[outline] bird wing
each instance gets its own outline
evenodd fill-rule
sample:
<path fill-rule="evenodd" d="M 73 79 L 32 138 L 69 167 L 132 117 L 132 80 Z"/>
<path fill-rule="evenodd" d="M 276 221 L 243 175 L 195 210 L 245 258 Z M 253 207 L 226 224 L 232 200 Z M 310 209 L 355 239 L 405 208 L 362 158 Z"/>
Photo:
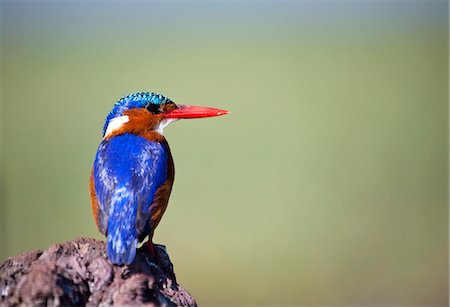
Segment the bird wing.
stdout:
<path fill-rule="evenodd" d="M 110 231 L 111 224 L 122 223 L 134 224 L 129 226 L 136 230 L 140 236 L 146 236 L 150 230 L 147 225 L 151 214 L 151 206 L 156 190 L 167 180 L 167 151 L 163 144 L 151 141 L 133 134 L 125 134 L 108 139 L 103 140 L 97 151 L 93 172 L 95 190 L 99 205 L 98 224 L 101 232 L 105 234 Z"/>

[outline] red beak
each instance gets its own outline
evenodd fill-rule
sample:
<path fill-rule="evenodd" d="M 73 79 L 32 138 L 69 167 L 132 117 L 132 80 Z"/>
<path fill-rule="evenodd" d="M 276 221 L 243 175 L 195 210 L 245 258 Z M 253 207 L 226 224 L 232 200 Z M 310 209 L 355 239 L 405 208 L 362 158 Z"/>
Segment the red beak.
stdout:
<path fill-rule="evenodd" d="M 182 105 L 178 105 L 178 108 L 168 113 L 162 114 L 165 118 L 187 119 L 198 118 L 219 116 L 224 115 L 230 113 L 229 111 L 213 108 L 197 106 Z"/>

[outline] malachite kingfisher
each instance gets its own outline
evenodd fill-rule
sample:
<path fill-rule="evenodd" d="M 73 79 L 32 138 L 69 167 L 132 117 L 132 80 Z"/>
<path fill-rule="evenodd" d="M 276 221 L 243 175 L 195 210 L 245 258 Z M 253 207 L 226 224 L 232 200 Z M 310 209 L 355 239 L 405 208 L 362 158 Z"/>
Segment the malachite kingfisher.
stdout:
<path fill-rule="evenodd" d="M 229 111 L 212 108 L 175 104 L 172 100 L 162 95 L 149 92 L 138 92 L 121 98 L 115 105 L 107 117 L 103 129 L 103 138 L 97 150 L 90 178 L 90 192 L 92 211 L 97 227 L 107 238 L 107 255 L 111 262 L 118 265 L 132 263 L 135 257 L 137 244 L 142 241 L 148 236 L 147 246 L 153 251 L 153 245 L 152 240 L 155 229 L 166 209 L 174 180 L 174 165 L 169 146 L 163 134 L 163 129 L 169 124 L 180 119 L 187 119 L 209 117 L 224 115 Z"/>

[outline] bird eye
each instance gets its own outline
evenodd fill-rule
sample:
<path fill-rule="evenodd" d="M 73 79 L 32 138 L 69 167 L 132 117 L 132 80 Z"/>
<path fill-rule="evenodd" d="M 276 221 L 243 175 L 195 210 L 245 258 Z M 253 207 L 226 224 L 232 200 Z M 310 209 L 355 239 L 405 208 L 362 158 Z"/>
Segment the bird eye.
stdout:
<path fill-rule="evenodd" d="M 161 112 L 160 107 L 160 105 L 152 103 L 148 103 L 146 107 L 146 109 L 152 113 L 153 114 L 159 114 Z"/>

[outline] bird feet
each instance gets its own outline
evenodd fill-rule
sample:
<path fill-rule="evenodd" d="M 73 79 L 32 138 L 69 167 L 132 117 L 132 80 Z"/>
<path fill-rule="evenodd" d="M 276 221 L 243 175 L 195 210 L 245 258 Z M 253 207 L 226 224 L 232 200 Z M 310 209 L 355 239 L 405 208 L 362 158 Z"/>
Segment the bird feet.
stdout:
<path fill-rule="evenodd" d="M 148 240 L 145 244 L 145 246 L 149 253 L 152 257 L 152 258 L 156 258 L 157 256 L 157 254 L 155 246 L 152 241 L 153 240 Z"/>

